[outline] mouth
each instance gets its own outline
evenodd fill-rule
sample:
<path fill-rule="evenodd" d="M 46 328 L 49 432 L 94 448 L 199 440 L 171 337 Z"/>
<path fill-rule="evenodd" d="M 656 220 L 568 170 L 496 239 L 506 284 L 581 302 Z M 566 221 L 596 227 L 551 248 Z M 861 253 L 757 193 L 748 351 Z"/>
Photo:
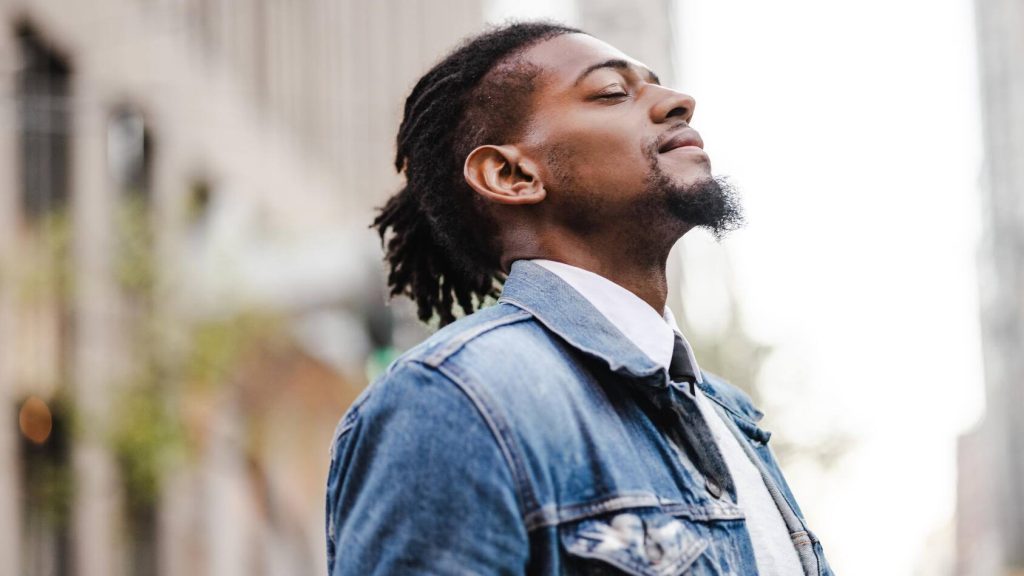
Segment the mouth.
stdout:
<path fill-rule="evenodd" d="M 679 148 L 694 147 L 703 150 L 704 144 L 701 137 L 697 131 L 691 128 L 687 127 L 675 133 L 669 137 L 659 146 L 658 151 L 659 154 L 668 152 Z"/>

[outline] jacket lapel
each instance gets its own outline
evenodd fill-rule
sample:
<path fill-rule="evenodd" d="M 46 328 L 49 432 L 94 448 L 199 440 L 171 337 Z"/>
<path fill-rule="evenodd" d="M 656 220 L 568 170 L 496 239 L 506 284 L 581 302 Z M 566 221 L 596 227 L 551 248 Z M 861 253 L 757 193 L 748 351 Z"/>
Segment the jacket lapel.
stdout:
<path fill-rule="evenodd" d="M 638 380 L 655 387 L 665 387 L 669 384 L 667 371 L 646 355 L 583 296 L 559 277 L 541 266 L 528 260 L 520 260 L 513 263 L 499 301 L 516 306 L 530 313 L 547 328 L 578 350 L 607 364 L 611 371 Z"/>

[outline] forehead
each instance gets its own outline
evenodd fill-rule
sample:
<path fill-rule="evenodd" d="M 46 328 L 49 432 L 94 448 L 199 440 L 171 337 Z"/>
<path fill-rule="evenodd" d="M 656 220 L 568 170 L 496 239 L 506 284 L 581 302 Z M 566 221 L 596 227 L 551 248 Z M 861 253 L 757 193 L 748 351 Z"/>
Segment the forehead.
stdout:
<path fill-rule="evenodd" d="M 531 46 L 522 55 L 525 60 L 535 65 L 542 71 L 543 83 L 554 89 L 566 89 L 573 86 L 579 75 L 593 65 L 610 60 L 623 60 L 643 70 L 648 69 L 645 65 L 625 54 L 610 44 L 586 34 L 572 33 L 563 34 Z"/>

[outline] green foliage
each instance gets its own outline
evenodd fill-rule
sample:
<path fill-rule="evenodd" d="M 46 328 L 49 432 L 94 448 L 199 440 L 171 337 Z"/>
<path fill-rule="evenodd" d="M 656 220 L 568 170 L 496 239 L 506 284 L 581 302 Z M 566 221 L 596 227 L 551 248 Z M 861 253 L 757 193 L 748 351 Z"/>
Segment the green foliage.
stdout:
<path fill-rule="evenodd" d="M 182 406 L 183 395 L 198 393 L 212 399 L 221 386 L 229 382 L 254 344 L 277 333 L 280 328 L 274 316 L 268 313 L 249 311 L 192 323 L 179 319 L 158 317 L 155 311 L 158 267 L 148 209 L 139 195 L 125 199 L 117 214 L 117 244 L 116 277 L 128 304 L 136 308 L 130 320 L 136 325 L 125 327 L 135 334 L 130 355 L 138 360 L 133 376 L 123 383 L 113 405 L 109 441 L 121 469 L 131 510 L 143 510 L 157 498 L 169 468 L 185 460 L 197 450 L 185 422 Z M 167 335 L 176 331 L 185 344 L 183 351 L 174 349 Z M 160 324 L 173 323 L 173 328 Z"/>
<path fill-rule="evenodd" d="M 161 481 L 169 467 L 180 460 L 185 447 L 182 425 L 167 395 L 161 392 L 158 379 L 145 383 L 136 382 L 122 391 L 116 399 L 113 411 L 113 423 L 110 443 L 121 470 L 126 489 L 129 507 L 133 509 L 144 508 L 155 501 L 161 488 Z"/>
<path fill-rule="evenodd" d="M 115 228 L 117 232 L 117 247 L 115 265 L 115 278 L 126 295 L 150 300 L 154 294 L 156 279 L 156 262 L 154 256 L 154 236 L 150 222 L 149 207 L 143 196 L 135 195 L 123 199 L 115 214 Z"/>
<path fill-rule="evenodd" d="M 235 371 L 246 353 L 258 342 L 272 337 L 280 331 L 280 321 L 270 312 L 249 311 L 196 324 L 189 331 L 191 344 L 182 365 L 184 379 L 191 388 L 209 391 L 228 380 Z"/>
<path fill-rule="evenodd" d="M 52 439 L 42 446 L 31 446 L 24 455 L 28 478 L 23 492 L 30 506 L 56 525 L 68 522 L 75 485 L 70 456 L 71 446 L 85 436 L 99 439 L 108 445 L 123 480 L 129 517 L 140 517 L 152 510 L 170 470 L 186 461 L 199 450 L 183 407 L 187 395 L 198 397 L 200 403 L 212 403 L 223 386 L 230 383 L 258 346 L 283 334 L 280 319 L 270 311 L 250 310 L 196 322 L 160 313 L 160 271 L 150 205 L 143 194 L 125 194 L 113 213 L 113 280 L 120 293 L 119 313 L 112 317 L 125 337 L 118 357 L 131 359 L 124 379 L 109 384 L 108 410 L 102 416 L 77 409 L 74 383 L 63 380 L 74 375 L 70 370 L 56 370 L 59 381 L 39 384 L 61 391 L 49 404 L 59 404 L 66 433 L 58 449 Z M 78 303 L 75 289 L 74 228 L 70 213 L 64 210 L 42 215 L 25 234 L 10 259 L 0 262 L 0 281 L 19 307 L 71 318 Z M 69 366 L 72 359 L 64 355 L 58 362 Z"/>
<path fill-rule="evenodd" d="M 31 253 L 23 254 L 16 261 L 6 263 L 4 278 L 12 280 L 19 302 L 28 305 L 56 298 L 59 305 L 67 306 L 71 304 L 74 292 L 74 277 L 71 257 L 73 228 L 70 218 L 65 210 L 47 214 L 39 219 L 30 233 L 32 241 L 30 245 Z"/>
<path fill-rule="evenodd" d="M 120 390 L 112 411 L 110 443 L 121 469 L 128 495 L 128 503 L 134 509 L 143 509 L 159 496 L 162 482 L 171 467 L 186 461 L 201 449 L 192 440 L 195 436 L 187 428 L 182 409 L 182 399 L 184 394 L 197 394 L 204 398 L 215 399 L 220 388 L 230 383 L 242 363 L 257 344 L 277 335 L 278 323 L 270 314 L 244 313 L 200 323 L 184 328 L 188 346 L 175 362 L 169 359 L 169 346 L 157 338 L 137 342 L 135 352 L 150 358 Z M 159 334 L 154 329 L 147 334 Z"/>

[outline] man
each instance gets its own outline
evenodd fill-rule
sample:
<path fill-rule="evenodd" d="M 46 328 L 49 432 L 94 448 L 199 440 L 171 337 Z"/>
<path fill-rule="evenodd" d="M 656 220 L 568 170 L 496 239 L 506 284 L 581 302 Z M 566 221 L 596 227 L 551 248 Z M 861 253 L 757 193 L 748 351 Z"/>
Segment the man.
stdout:
<path fill-rule="evenodd" d="M 422 321 L 437 316 L 444 327 L 392 364 L 359 398 L 340 421 L 332 446 L 327 495 L 328 566 L 331 574 L 702 574 L 830 575 L 820 543 L 806 525 L 756 422 L 762 416 L 742 392 L 700 368 L 667 307 L 666 259 L 675 241 L 696 225 L 722 235 L 742 222 L 735 194 L 713 175 L 699 134 L 690 127 L 694 98 L 660 85 L 653 71 L 609 45 L 574 29 L 541 23 L 522 23 L 499 28 L 467 41 L 425 75 L 409 95 L 398 137 L 396 168 L 405 174 L 406 186 L 386 203 L 374 224 L 386 242 L 392 292 L 414 298 Z M 456 301 L 467 315 L 456 321 L 452 308 Z"/>

